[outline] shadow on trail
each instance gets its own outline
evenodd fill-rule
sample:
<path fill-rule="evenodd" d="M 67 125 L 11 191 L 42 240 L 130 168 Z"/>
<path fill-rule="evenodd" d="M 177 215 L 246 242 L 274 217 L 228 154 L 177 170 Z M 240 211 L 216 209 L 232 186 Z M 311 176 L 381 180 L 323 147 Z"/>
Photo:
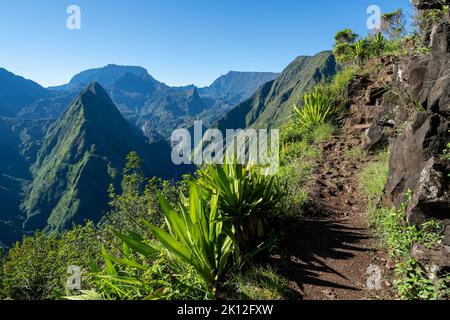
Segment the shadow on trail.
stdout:
<path fill-rule="evenodd" d="M 321 287 L 342 289 L 354 291 L 359 291 L 360 289 L 345 285 L 339 282 L 348 283 L 349 279 L 325 263 L 326 259 L 339 260 L 352 259 L 358 251 L 365 251 L 369 250 L 358 245 L 369 237 L 364 232 L 365 230 L 346 226 L 342 221 L 326 220 L 303 220 L 293 219 L 291 220 L 278 221 L 284 226 L 282 228 L 283 232 L 278 247 L 272 256 L 272 265 L 277 269 L 279 273 L 298 286 L 297 297 L 302 294 L 304 286 L 308 284 Z M 332 282 L 322 279 L 324 274 L 332 274 L 334 279 L 338 279 L 339 281 Z"/>

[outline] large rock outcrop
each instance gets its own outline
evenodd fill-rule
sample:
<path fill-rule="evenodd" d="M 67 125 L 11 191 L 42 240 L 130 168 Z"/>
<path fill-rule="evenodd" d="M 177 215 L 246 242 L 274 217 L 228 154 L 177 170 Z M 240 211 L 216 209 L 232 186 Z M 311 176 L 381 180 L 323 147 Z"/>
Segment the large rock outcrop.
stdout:
<path fill-rule="evenodd" d="M 417 107 L 423 107 L 426 111 L 415 110 L 411 112 L 402 134 L 395 140 L 390 161 L 389 177 L 386 187 L 386 201 L 398 207 L 405 201 L 404 194 L 410 189 L 413 193 L 413 198 L 407 209 L 407 219 L 410 224 L 418 224 L 431 219 L 435 219 L 450 227 L 450 162 L 443 157 L 443 153 L 450 140 L 450 14 L 434 28 L 430 55 L 412 58 L 407 65 L 398 67 L 396 85 L 399 89 L 403 90 L 406 94 Z M 422 9 L 433 8 L 438 1 L 417 1 L 418 8 Z M 445 240 L 450 244 L 450 239 Z"/>
<path fill-rule="evenodd" d="M 442 152 L 449 137 L 450 124 L 447 119 L 436 113 L 421 113 L 417 112 L 411 118 L 403 134 L 395 141 L 390 161 L 388 182 L 385 189 L 389 199 L 397 208 L 405 201 L 405 193 L 410 189 L 413 193 L 413 198 L 407 209 L 407 219 L 410 224 L 421 224 L 430 218 L 434 218 L 450 225 L 450 187 L 448 174 L 450 167 L 442 157 Z"/>

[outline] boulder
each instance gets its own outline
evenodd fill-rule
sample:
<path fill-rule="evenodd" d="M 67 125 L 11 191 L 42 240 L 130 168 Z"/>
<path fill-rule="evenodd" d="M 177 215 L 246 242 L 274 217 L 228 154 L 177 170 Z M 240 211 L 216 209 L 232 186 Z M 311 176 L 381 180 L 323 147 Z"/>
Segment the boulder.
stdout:
<path fill-rule="evenodd" d="M 398 66 L 397 71 L 398 75 L 395 85 L 399 91 L 405 91 L 411 104 L 422 105 L 427 112 L 414 111 L 409 117 L 404 131 L 394 142 L 390 161 L 389 176 L 385 189 L 387 203 L 399 207 L 405 201 L 404 194 L 409 190 L 413 190 L 413 198 L 407 209 L 407 219 L 410 224 L 419 224 L 433 218 L 450 226 L 450 163 L 442 158 L 443 152 L 450 140 L 450 18 L 447 18 L 436 26 L 430 56 L 413 57 L 407 65 Z M 375 129 L 372 134 L 377 138 Z"/>
<path fill-rule="evenodd" d="M 411 202 L 408 207 L 407 212 L 407 220 L 409 224 L 416 225 L 423 223 L 431 218 L 432 218 L 450 226 L 450 192 L 446 167 L 440 161 L 433 157 L 425 163 L 422 171 L 420 172 L 419 181 Z"/>
<path fill-rule="evenodd" d="M 398 134 L 402 132 L 405 121 L 407 121 L 412 110 L 410 106 L 402 106 L 401 99 L 397 96 L 393 94 L 385 94 L 381 102 L 381 106 L 377 107 L 370 127 L 366 132 L 363 148 L 369 151 L 375 151 L 383 148 L 392 143 Z"/>
<path fill-rule="evenodd" d="M 374 116 L 374 120 L 369 128 L 366 133 L 363 147 L 367 150 L 372 151 L 386 147 L 389 143 L 389 137 L 394 134 L 394 128 L 395 108 L 387 107 L 388 106 L 383 106 L 376 109 L 376 112 Z"/>
<path fill-rule="evenodd" d="M 427 273 L 429 278 L 434 282 L 438 280 L 440 275 L 445 273 L 450 267 L 450 247 L 446 246 L 438 246 L 437 248 L 431 249 L 425 247 L 419 244 L 415 244 L 411 251 L 412 258 L 413 258 L 425 269 Z"/>
<path fill-rule="evenodd" d="M 447 226 L 445 231 L 444 234 L 444 240 L 443 240 L 445 245 L 450 246 L 450 226 Z"/>

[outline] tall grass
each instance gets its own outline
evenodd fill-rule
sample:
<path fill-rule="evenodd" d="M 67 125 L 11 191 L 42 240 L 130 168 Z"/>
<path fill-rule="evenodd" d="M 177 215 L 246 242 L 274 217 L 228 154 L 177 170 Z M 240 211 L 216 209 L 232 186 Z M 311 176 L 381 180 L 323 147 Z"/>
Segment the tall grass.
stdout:
<path fill-rule="evenodd" d="M 290 292 L 288 285 L 288 281 L 284 278 L 277 274 L 276 270 L 269 266 L 265 267 L 253 267 L 243 273 L 240 273 L 232 279 L 231 283 L 234 287 L 236 297 L 230 297 L 232 298 L 236 298 L 244 300 L 283 300 L 289 298 Z"/>

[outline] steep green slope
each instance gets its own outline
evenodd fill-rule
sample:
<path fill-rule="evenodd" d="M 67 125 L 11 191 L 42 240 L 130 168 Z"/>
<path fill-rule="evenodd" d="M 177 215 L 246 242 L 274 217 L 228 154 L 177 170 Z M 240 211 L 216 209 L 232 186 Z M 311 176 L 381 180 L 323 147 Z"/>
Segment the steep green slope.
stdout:
<path fill-rule="evenodd" d="M 234 106 L 251 97 L 259 87 L 265 83 L 276 79 L 279 75 L 278 73 L 262 72 L 242 72 L 230 71 L 229 73 L 221 76 L 208 87 L 202 88 L 199 89 L 199 93 L 202 98 L 211 98 L 215 100 L 219 100 L 226 104 Z"/>
<path fill-rule="evenodd" d="M 177 174 L 170 160 L 170 147 L 163 142 L 152 145 L 147 144 L 143 136 L 136 133 L 123 118 L 103 88 L 98 83 L 93 83 L 81 93 L 49 131 L 38 154 L 37 160 L 33 168 L 34 179 L 25 202 L 26 217 L 25 230 L 43 229 L 52 230 L 63 230 L 70 226 L 72 222 L 81 223 L 86 219 L 98 221 L 108 208 L 107 190 L 111 182 L 117 186 L 127 154 L 135 150 L 144 160 L 144 172 L 149 176 L 169 178 Z"/>
<path fill-rule="evenodd" d="M 21 234 L 21 227 L 24 217 L 20 209 L 24 191 L 31 182 L 32 176 L 30 172 L 30 168 L 35 159 L 42 138 L 51 122 L 46 121 L 26 121 L 17 119 L 5 118 L 0 117 L 0 206 L 0 243 L 8 245 L 20 238 Z"/>
<path fill-rule="evenodd" d="M 0 116 L 9 117 L 16 117 L 20 110 L 38 99 L 50 97 L 52 94 L 50 91 L 45 89 L 38 84 L 30 80 L 24 79 L 23 77 L 17 76 L 10 72 L 0 67 Z"/>
<path fill-rule="evenodd" d="M 244 128 L 252 126 L 256 128 L 277 127 L 284 123 L 291 113 L 292 105 L 300 102 L 302 97 L 305 92 L 319 82 L 334 75 L 337 67 L 335 59 L 331 52 L 327 51 L 318 54 L 312 57 L 308 56 L 301 56 L 295 59 L 282 73 L 276 80 L 267 83 L 260 87 L 257 91 L 251 98 L 234 108 L 214 125 L 221 130 Z"/>

